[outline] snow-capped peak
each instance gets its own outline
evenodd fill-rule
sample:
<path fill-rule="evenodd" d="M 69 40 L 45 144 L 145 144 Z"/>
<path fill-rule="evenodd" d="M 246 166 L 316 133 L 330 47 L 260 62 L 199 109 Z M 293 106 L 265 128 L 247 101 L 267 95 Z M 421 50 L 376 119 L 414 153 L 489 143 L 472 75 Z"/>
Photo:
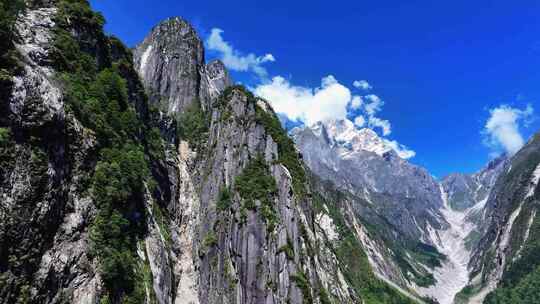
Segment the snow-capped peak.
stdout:
<path fill-rule="evenodd" d="M 358 129 L 355 126 L 350 120 L 344 119 L 340 120 L 332 120 L 324 122 L 320 122 L 311 127 L 314 133 L 319 136 L 322 136 L 324 129 L 332 145 L 336 145 L 346 148 L 351 152 L 366 151 L 373 152 L 381 156 L 385 153 L 392 150 L 390 146 L 386 144 L 384 140 L 379 137 L 376 132 L 368 128 Z"/>

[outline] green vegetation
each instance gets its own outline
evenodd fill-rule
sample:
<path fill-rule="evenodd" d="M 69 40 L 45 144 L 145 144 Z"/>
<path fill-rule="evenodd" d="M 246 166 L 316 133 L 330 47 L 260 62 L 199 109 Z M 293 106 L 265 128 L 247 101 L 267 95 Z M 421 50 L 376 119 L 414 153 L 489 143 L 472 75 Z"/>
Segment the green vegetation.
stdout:
<path fill-rule="evenodd" d="M 502 281 L 497 289 L 487 297 L 485 303 L 491 304 L 508 303 L 536 303 L 540 295 L 540 220 L 537 215 L 530 228 L 529 237 L 526 242 L 520 253 L 520 257 L 513 261 L 511 261 L 503 275 Z M 525 216 L 522 220 L 526 226 L 529 216 Z M 515 223 L 513 230 L 517 228 L 518 223 Z M 525 213 L 526 209 L 521 211 Z M 532 207 L 537 209 L 537 206 Z"/>
<path fill-rule="evenodd" d="M 487 296 L 484 303 L 489 304 L 513 304 L 511 303 L 530 304 L 537 303 L 540 298 L 540 265 L 528 274 L 520 279 L 514 286 L 503 286 L 498 288 Z"/>
<path fill-rule="evenodd" d="M 287 134 L 273 110 L 268 106 L 266 111 L 256 105 L 256 118 L 258 122 L 265 126 L 265 130 L 270 134 L 273 140 L 277 143 L 279 156 L 278 162 L 284 165 L 289 171 L 292 177 L 293 189 L 298 198 L 302 198 L 307 194 L 305 186 L 307 180 L 306 178 L 305 171 L 301 162 L 293 141 Z"/>
<path fill-rule="evenodd" d="M 538 201 L 540 194 L 538 186 L 533 196 L 523 202 L 524 195 L 529 188 L 531 175 L 540 161 L 540 152 L 537 148 L 540 138 L 536 135 L 523 151 L 515 155 L 512 164 L 512 169 L 501 177 L 502 181 L 497 183 L 503 186 L 499 190 L 501 203 L 500 210 L 508 215 L 519 207 L 523 203 L 522 208 L 512 227 L 509 248 L 506 253 L 507 257 L 502 279 L 496 290 L 488 295 L 484 302 L 489 304 L 500 303 L 537 303 L 540 295 L 540 253 L 540 219 L 536 215 L 530 227 L 528 238 L 524 239 L 532 214 L 539 209 Z M 486 281 L 486 276 L 494 269 L 498 260 L 495 256 L 495 251 L 493 247 L 483 254 L 482 279 Z M 462 303 L 466 303 L 466 299 L 478 291 L 480 286 L 470 286 L 461 291 L 458 297 Z M 473 272 L 472 276 L 478 274 Z"/>
<path fill-rule="evenodd" d="M 24 9 L 25 5 L 23 0 L 0 0 L 0 36 L 2 39 L 2 41 L 13 41 L 14 37 L 14 32 L 13 27 L 16 20 L 20 12 Z M 6 45 L 2 44 L 2 48 L 6 48 Z"/>
<path fill-rule="evenodd" d="M 201 147 L 204 143 L 207 136 L 209 125 L 209 120 L 206 114 L 202 109 L 199 101 L 195 100 L 195 101 L 185 109 L 183 113 L 180 114 L 177 120 L 177 130 L 179 137 L 189 142 L 196 147 Z"/>
<path fill-rule="evenodd" d="M 127 74 L 137 75 L 129 63 L 123 59 L 113 63 L 110 48 L 114 45 L 126 52 L 125 57 L 131 56 L 125 47 L 118 46 L 119 42 L 113 39 L 107 40 L 102 31 L 104 20 L 100 14 L 93 12 L 86 0 L 58 0 L 59 11 L 56 20 L 54 46 L 51 56 L 54 66 L 59 73 L 58 78 L 63 82 L 67 112 L 71 113 L 88 129 L 94 132 L 97 142 L 97 163 L 89 183 L 90 191 L 97 208 L 97 213 L 90 228 L 91 251 L 99 263 L 99 271 L 105 286 L 101 303 L 143 303 L 145 296 L 145 285 L 149 280 L 147 266 L 140 262 L 136 254 L 137 243 L 146 231 L 144 198 L 147 184 L 152 184 L 149 159 L 159 160 L 164 158 L 164 148 L 157 128 L 151 124 L 150 113 L 137 113 L 133 104 L 128 98 Z M 158 224 L 166 240 L 170 241 L 165 219 L 158 205 L 154 204 L 152 208 Z M 84 35 L 90 35 L 98 40 L 91 42 L 84 39 Z M 82 33 L 75 38 L 71 32 Z M 142 94 L 139 100 L 146 100 Z"/>
<path fill-rule="evenodd" d="M 110 296 L 115 298 L 121 297 L 127 300 L 131 299 L 136 302 L 140 295 L 137 291 L 138 283 L 135 273 L 137 264 L 135 252 L 137 237 L 145 227 L 145 222 L 131 219 L 130 209 L 135 207 L 139 210 L 143 209 L 142 202 L 144 183 L 148 176 L 148 168 L 141 148 L 134 145 L 127 145 L 121 148 L 106 148 L 101 151 L 101 159 L 96 167 L 93 177 L 92 191 L 98 212 L 91 227 L 92 250 L 100 262 L 100 272 Z M 132 206 L 135 201 L 138 205 Z"/>
<path fill-rule="evenodd" d="M 10 130 L 7 128 L 0 128 L 0 147 L 6 146 L 8 143 L 11 135 L 10 134 Z"/>
<path fill-rule="evenodd" d="M 241 195 L 243 208 L 251 210 L 256 209 L 256 201 L 260 201 L 260 212 L 266 223 L 268 232 L 272 232 L 279 221 L 278 215 L 274 208 L 274 198 L 277 192 L 277 188 L 275 180 L 270 174 L 269 169 L 263 157 L 259 155 L 249 163 L 243 171 L 241 175 L 237 176 L 235 180 L 235 190 Z"/>
<path fill-rule="evenodd" d="M 10 78 L 22 70 L 18 53 L 14 47 L 15 35 L 14 26 L 16 19 L 25 7 L 24 1 L 20 0 L 0 0 L 0 41 L 3 41 L 0 44 L 0 101 L 6 100 L 11 92 L 12 80 Z"/>
<path fill-rule="evenodd" d="M 139 262 L 143 265 L 140 266 L 141 271 L 140 275 L 141 279 L 144 283 L 144 291 L 148 290 L 149 294 L 150 297 L 148 298 L 146 303 L 151 304 L 156 304 L 158 303 L 153 285 L 153 276 L 149 262 L 148 257 L 146 250 L 145 251 L 145 261 L 143 261 Z"/>
<path fill-rule="evenodd" d="M 482 234 L 476 230 L 473 230 L 465 239 L 465 246 L 467 249 L 468 250 L 472 250 L 475 245 L 479 242 L 482 236 Z"/>
<path fill-rule="evenodd" d="M 230 257 L 226 257 L 224 258 L 223 267 L 223 275 L 226 281 L 227 286 L 227 290 L 229 294 L 233 294 L 238 283 L 238 280 L 235 274 L 235 271 L 232 265 L 232 263 Z"/>
<path fill-rule="evenodd" d="M 412 261 L 420 263 L 431 268 L 440 267 L 442 261 L 446 259 L 444 255 L 438 252 L 437 249 L 432 246 L 419 242 L 414 246 L 407 244 L 401 248 L 397 246 L 393 246 L 397 263 L 408 280 L 414 281 L 416 285 L 423 287 L 428 287 L 433 285 L 437 282 L 432 274 L 424 270 L 422 266 L 418 265 L 414 266 L 411 261 L 407 256 L 408 255 L 412 256 Z"/>
<path fill-rule="evenodd" d="M 418 242 L 412 251 L 416 261 L 418 261 L 427 266 L 431 268 L 441 267 L 441 261 L 446 260 L 446 255 L 442 254 L 434 247 L 430 245 L 420 242 Z"/>
<path fill-rule="evenodd" d="M 340 263 L 341 270 L 348 282 L 356 291 L 361 296 L 364 303 L 369 304 L 389 303 L 392 304 L 412 304 L 416 302 L 388 285 L 376 277 L 370 265 L 366 254 L 351 228 L 347 225 L 341 209 L 341 202 L 345 200 L 341 192 L 337 191 L 331 201 L 318 193 L 314 194 L 319 205 L 327 204 L 329 214 L 337 228 L 337 231 L 340 236 L 338 244 L 328 244 L 334 247 L 334 251 Z"/>
<path fill-rule="evenodd" d="M 218 245 L 218 240 L 215 232 L 213 231 L 208 231 L 204 238 L 203 238 L 201 247 L 199 255 L 204 256 L 208 251 L 211 248 Z"/>
<path fill-rule="evenodd" d="M 105 21 L 102 15 L 92 10 L 87 0 L 59 0 L 57 4 L 58 6 L 58 12 L 55 18 L 56 23 L 54 44 L 53 50 L 50 55 L 56 69 L 62 72 L 76 72 L 81 74 L 92 75 L 101 68 L 98 64 L 98 60 L 94 56 L 89 50 L 96 47 L 92 42 L 83 40 L 77 40 L 71 35 L 72 31 L 81 32 L 91 35 L 100 42 L 105 44 L 105 37 L 102 29 Z"/>
<path fill-rule="evenodd" d="M 231 199 L 231 195 L 229 189 L 225 188 L 222 188 L 220 192 L 217 204 L 217 209 L 220 211 L 224 211 L 228 210 L 231 206 L 232 202 Z"/>
<path fill-rule="evenodd" d="M 474 295 L 480 290 L 480 286 L 467 285 L 467 286 L 462 289 L 455 297 L 455 303 L 458 304 L 464 304 L 469 303 L 469 299 Z"/>
<path fill-rule="evenodd" d="M 294 193 L 297 197 L 302 198 L 306 195 L 307 191 L 305 187 L 307 180 L 305 170 L 294 145 L 293 141 L 287 134 L 283 128 L 276 114 L 266 102 L 256 97 L 243 86 L 239 85 L 229 87 L 224 91 L 219 99 L 214 105 L 216 107 L 223 107 L 233 92 L 240 92 L 246 96 L 248 104 L 252 104 L 256 111 L 255 120 L 262 125 L 278 146 L 278 150 L 279 158 L 277 162 L 282 164 L 291 172 Z M 256 102 L 260 100 L 268 105 L 266 110 L 262 109 Z M 228 110 L 224 109 L 224 115 L 223 119 L 228 119 L 230 114 Z"/>
<path fill-rule="evenodd" d="M 519 204 L 524 202 L 520 214 L 516 219 L 512 228 L 507 263 L 503 276 L 498 288 L 487 297 L 484 303 L 492 304 L 497 303 L 536 303 L 540 294 L 540 220 L 537 214 L 530 226 L 528 238 L 524 239 L 525 232 L 527 231 L 532 214 L 537 211 L 539 207 L 540 192 L 537 186 L 533 196 L 522 202 L 523 189 L 528 189 L 530 177 L 540 160 L 540 154 L 539 150 L 533 150 L 519 161 L 505 177 L 505 184 L 508 188 L 508 192 L 511 196 L 511 201 L 507 213 L 512 212 Z M 489 267 L 496 262 L 493 252 L 488 252 L 484 259 Z M 513 189 L 519 189 L 515 192 L 509 192 Z M 539 140 L 535 137 L 534 141 Z"/>
<path fill-rule="evenodd" d="M 283 252 L 289 260 L 294 260 L 294 247 L 292 243 L 292 241 L 288 236 L 287 241 L 287 243 L 278 249 L 277 253 L 279 254 L 279 253 Z"/>
<path fill-rule="evenodd" d="M 297 273 L 290 276 L 291 281 L 295 283 L 300 289 L 302 291 L 303 299 L 303 303 L 313 304 L 313 298 L 311 292 L 311 285 L 305 274 L 304 275 L 303 271 L 299 270 Z"/>
<path fill-rule="evenodd" d="M 145 138 L 147 143 L 148 151 L 150 155 L 153 159 L 165 159 L 165 145 L 161 136 L 161 134 L 158 128 L 154 127 L 150 129 Z"/>
<path fill-rule="evenodd" d="M 320 286 L 318 290 L 318 296 L 321 304 L 332 304 L 332 303 L 329 296 L 327 291 L 326 290 L 323 286 Z"/>
<path fill-rule="evenodd" d="M 173 243 L 171 234 L 167 223 L 170 222 L 164 215 L 162 210 L 158 204 L 154 202 L 152 204 L 152 212 L 155 218 L 155 220 L 165 241 L 167 246 L 171 249 L 172 243 Z"/>

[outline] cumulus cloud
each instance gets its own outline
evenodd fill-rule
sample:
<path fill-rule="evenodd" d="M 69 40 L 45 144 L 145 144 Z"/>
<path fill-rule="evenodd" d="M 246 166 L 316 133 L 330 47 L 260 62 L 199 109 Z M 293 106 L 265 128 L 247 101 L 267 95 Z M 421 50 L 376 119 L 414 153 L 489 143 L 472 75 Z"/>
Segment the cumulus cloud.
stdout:
<path fill-rule="evenodd" d="M 372 87 L 366 80 L 357 80 L 353 82 L 353 86 L 359 89 L 365 90 L 369 90 L 373 88 Z"/>
<path fill-rule="evenodd" d="M 398 155 L 400 157 L 404 159 L 408 159 L 414 157 L 416 154 L 416 152 L 410 149 L 394 140 L 390 140 L 385 138 L 382 139 L 384 140 L 385 144 L 392 148 Z"/>
<path fill-rule="evenodd" d="M 351 90 L 343 85 L 334 77 L 330 75 L 321 79 L 321 86 L 313 88 L 295 85 L 283 77 L 279 76 L 274 77 L 269 82 L 261 84 L 253 89 L 255 94 L 269 101 L 276 112 L 294 122 L 310 126 L 320 121 L 350 118 L 357 128 L 367 127 L 373 129 L 379 129 L 384 137 L 391 134 L 391 122 L 377 117 L 384 103 L 377 95 L 371 94 L 364 96 L 351 95 Z M 416 156 L 415 152 L 394 140 L 383 137 L 384 142 L 395 151 L 401 157 L 406 159 Z"/>
<path fill-rule="evenodd" d="M 534 111 L 533 107 L 529 105 L 523 110 L 511 107 L 507 105 L 503 105 L 489 110 L 490 116 L 486 123 L 482 132 L 484 136 L 484 143 L 492 149 L 492 153 L 496 153 L 505 152 L 511 155 L 515 154 L 524 144 L 524 139 L 520 132 L 520 128 L 521 124 L 527 125 L 528 121 L 532 118 Z"/>
<path fill-rule="evenodd" d="M 365 124 L 366 123 L 365 118 L 361 115 L 357 116 L 354 120 L 354 123 L 356 127 L 362 128 Z"/>
<path fill-rule="evenodd" d="M 284 114 L 291 120 L 296 121 L 300 121 L 307 125 L 311 125 L 319 121 L 323 121 L 331 119 L 344 119 L 347 115 L 347 106 L 351 101 L 351 94 L 350 90 L 338 82 L 334 76 L 330 75 L 321 79 L 321 86 L 316 88 L 310 88 L 294 85 L 284 78 L 280 76 L 273 77 L 270 82 L 262 84 L 254 89 L 255 94 L 269 101 L 276 112 Z"/>
<path fill-rule="evenodd" d="M 206 41 L 207 49 L 213 51 L 220 53 L 221 57 L 220 58 L 226 67 L 235 71 L 244 71 L 242 72 L 250 71 L 254 73 L 262 79 L 266 78 L 268 74 L 266 69 L 262 65 L 266 63 L 275 61 L 275 57 L 271 54 L 266 54 L 262 56 L 257 56 L 252 53 L 245 55 L 241 52 L 233 48 L 231 44 L 225 41 L 222 36 L 223 30 L 217 28 L 213 28 L 210 35 Z"/>
<path fill-rule="evenodd" d="M 353 98 L 351 102 L 351 108 L 354 110 L 359 110 L 363 103 L 361 96 L 353 96 Z"/>
<path fill-rule="evenodd" d="M 365 99 L 370 102 L 365 104 L 365 108 L 366 112 L 370 115 L 373 115 L 380 111 L 382 107 L 384 104 L 382 100 L 376 95 L 372 94 L 365 96 Z"/>
<path fill-rule="evenodd" d="M 374 128 L 376 127 L 381 129 L 383 133 L 384 136 L 386 136 L 390 134 L 391 132 L 391 125 L 389 121 L 388 120 L 384 120 L 377 117 L 371 116 L 369 116 L 368 121 L 370 127 Z"/>

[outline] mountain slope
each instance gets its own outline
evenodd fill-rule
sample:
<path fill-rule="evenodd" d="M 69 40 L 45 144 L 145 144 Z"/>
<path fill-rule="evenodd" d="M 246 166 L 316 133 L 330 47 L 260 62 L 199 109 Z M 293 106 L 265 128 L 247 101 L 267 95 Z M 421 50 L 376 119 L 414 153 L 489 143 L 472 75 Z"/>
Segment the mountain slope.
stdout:
<path fill-rule="evenodd" d="M 538 205 L 538 182 L 540 178 L 540 138 L 537 133 L 522 149 L 511 158 L 508 165 L 495 184 L 486 204 L 485 213 L 489 223 L 486 228 L 486 233 L 479 242 L 471 261 L 472 277 L 470 286 L 462 292 L 462 298 L 470 298 L 472 303 L 481 303 L 488 293 L 495 291 L 487 297 L 486 303 L 504 303 L 508 302 L 533 303 L 537 300 L 538 291 L 534 283 L 540 261 L 536 258 L 538 249 L 537 242 L 538 235 L 536 214 Z"/>
<path fill-rule="evenodd" d="M 157 25 L 133 51 L 127 48 L 117 39 L 103 34 L 104 18 L 91 10 L 87 0 L 25 1 L 0 1 L 0 35 L 3 39 L 0 58 L 0 304 L 15 303 L 380 303 L 453 302 L 457 291 L 457 303 L 534 303 L 538 291 L 539 261 L 538 183 L 540 179 L 540 138 L 538 134 L 515 156 L 498 158 L 473 175 L 454 174 L 438 182 L 424 169 L 403 160 L 393 146 L 370 129 L 357 130 L 349 121 L 331 121 L 293 130 L 290 139 L 268 102 L 256 97 L 243 87 L 234 85 L 221 61 L 206 62 L 203 44 L 191 24 L 180 18 L 170 18 Z"/>
<path fill-rule="evenodd" d="M 385 213 L 388 220 L 394 225 L 400 227 L 402 232 L 408 237 L 414 239 L 422 239 L 426 232 L 428 225 L 437 228 L 443 227 L 447 224 L 441 220 L 439 210 L 442 205 L 438 183 L 431 176 L 427 171 L 422 168 L 412 165 L 399 157 L 393 150 L 385 145 L 379 137 L 370 130 L 357 130 L 349 121 L 334 121 L 326 123 L 320 123 L 311 128 L 296 129 L 292 131 L 292 135 L 304 157 L 305 162 L 313 171 L 324 179 L 333 181 L 337 186 L 369 201 L 378 201 L 374 205 L 381 213 Z"/>
<path fill-rule="evenodd" d="M 11 92 L 1 101 L 0 130 L 0 303 L 352 303 L 410 303 L 414 302 L 374 276 L 359 240 L 351 231 L 350 221 L 343 225 L 347 210 L 337 212 L 330 197 L 318 202 L 298 153 L 270 106 L 241 87 L 232 86 L 223 65 L 219 62 L 205 63 L 202 45 L 193 28 L 182 19 L 172 18 L 157 26 L 133 53 L 117 39 L 103 35 L 103 17 L 91 11 L 86 0 L 59 0 L 55 1 L 27 1 L 15 23 L 13 43 L 21 68 L 12 70 L 4 84 Z M 325 213 L 332 209 L 332 219 Z"/>
<path fill-rule="evenodd" d="M 454 174 L 436 182 L 424 169 L 415 166 L 400 158 L 394 148 L 369 129 L 357 129 L 349 120 L 320 122 L 311 127 L 297 128 L 291 132 L 307 164 L 314 173 L 336 185 L 337 189 L 348 192 L 354 198 L 351 204 L 353 212 L 358 222 L 367 227 L 372 227 L 362 243 L 368 254 L 371 265 L 381 277 L 419 295 L 434 299 L 441 303 L 452 303 L 455 295 L 469 283 L 469 263 L 472 250 L 486 231 L 485 203 L 490 192 L 507 162 L 507 157 L 502 157 L 493 161 L 481 171 L 472 175 Z"/>

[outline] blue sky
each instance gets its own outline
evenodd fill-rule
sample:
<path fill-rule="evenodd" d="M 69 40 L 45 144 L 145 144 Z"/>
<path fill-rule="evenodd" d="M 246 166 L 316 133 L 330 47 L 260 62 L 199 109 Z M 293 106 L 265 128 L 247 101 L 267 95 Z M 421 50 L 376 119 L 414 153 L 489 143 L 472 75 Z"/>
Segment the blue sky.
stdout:
<path fill-rule="evenodd" d="M 141 41 L 155 24 L 169 16 L 181 16 L 191 22 L 205 41 L 210 37 L 213 29 L 222 29 L 214 33 L 242 59 L 253 53 L 253 64 L 244 71 L 233 72 L 234 79 L 254 88 L 283 89 L 287 92 L 302 92 L 306 102 L 317 99 L 317 93 L 325 89 L 321 81 L 325 78 L 327 86 L 335 89 L 329 98 L 336 98 L 336 104 L 343 106 L 338 99 L 347 97 L 343 88 L 349 91 L 349 99 L 359 95 L 365 107 L 373 100 L 365 96 L 373 95 L 385 102 L 372 117 L 391 123 L 391 133 L 384 137 L 398 142 L 417 154 L 409 161 L 426 167 L 432 174 L 439 177 L 452 172 L 472 172 L 479 169 L 497 152 L 514 148 L 521 143 L 515 134 L 527 139 L 540 128 L 540 47 L 540 1 L 521 1 L 512 3 L 507 1 L 301 1 L 163 1 L 119 0 L 112 1 L 92 0 L 93 7 L 103 13 L 107 20 L 106 30 L 132 46 Z M 367 125 L 369 118 L 364 108 L 355 112 L 348 103 L 346 116 L 352 120 L 361 113 Z M 369 91 L 353 87 L 354 80 L 366 80 L 373 87 Z M 207 59 L 222 58 L 224 54 L 222 50 L 207 52 Z M 305 113 L 288 114 L 306 119 L 311 115 L 308 108 Z M 266 70 L 264 77 L 256 67 Z M 383 136 L 383 128 L 374 128 Z M 278 75 L 281 82 L 272 81 Z"/>

